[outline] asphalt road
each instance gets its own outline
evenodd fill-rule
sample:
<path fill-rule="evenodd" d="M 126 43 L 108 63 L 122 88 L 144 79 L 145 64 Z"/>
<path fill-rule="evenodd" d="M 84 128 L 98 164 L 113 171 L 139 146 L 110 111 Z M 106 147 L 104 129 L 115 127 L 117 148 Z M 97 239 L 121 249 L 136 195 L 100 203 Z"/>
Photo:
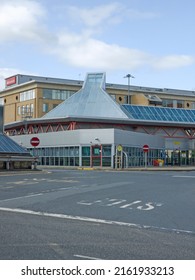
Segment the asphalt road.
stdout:
<path fill-rule="evenodd" d="M 24 172 L 0 173 L 0 259 L 109 259 L 176 259 L 187 260 L 195 258 L 195 205 L 194 201 L 195 195 L 195 172 L 156 172 L 137 172 L 91 171 L 55 169 L 41 172 Z"/>

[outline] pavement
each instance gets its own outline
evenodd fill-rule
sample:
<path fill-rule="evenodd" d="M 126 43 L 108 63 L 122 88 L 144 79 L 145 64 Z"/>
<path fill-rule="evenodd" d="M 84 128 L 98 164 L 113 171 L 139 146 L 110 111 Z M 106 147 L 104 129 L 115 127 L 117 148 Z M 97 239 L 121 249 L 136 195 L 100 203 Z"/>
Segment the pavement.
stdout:
<path fill-rule="evenodd" d="M 83 170 L 88 171 L 92 170 L 103 171 L 124 171 L 122 172 L 127 171 L 195 171 L 195 166 L 158 166 L 140 167 L 120 168 L 115 169 L 107 167 L 101 167 L 103 168 L 97 167 L 79 167 L 51 166 L 38 166 L 37 169 L 25 169 L 5 170 L 1 170 L 0 168 L 0 174 L 4 173 L 8 173 L 12 172 L 17 173 L 22 171 L 25 172 L 33 172 L 44 171 L 53 169 L 68 170 Z"/>
<path fill-rule="evenodd" d="M 136 167 L 122 168 L 112 169 L 114 168 L 102 167 L 103 168 L 97 167 L 72 167 L 54 166 L 40 166 L 37 168 L 42 170 L 53 169 L 68 169 L 75 170 L 73 169 L 80 170 L 86 170 L 84 171 L 90 170 L 88 171 L 92 170 L 111 171 L 195 171 L 195 166 L 165 166 L 159 167 L 161 166 L 140 167 Z"/>

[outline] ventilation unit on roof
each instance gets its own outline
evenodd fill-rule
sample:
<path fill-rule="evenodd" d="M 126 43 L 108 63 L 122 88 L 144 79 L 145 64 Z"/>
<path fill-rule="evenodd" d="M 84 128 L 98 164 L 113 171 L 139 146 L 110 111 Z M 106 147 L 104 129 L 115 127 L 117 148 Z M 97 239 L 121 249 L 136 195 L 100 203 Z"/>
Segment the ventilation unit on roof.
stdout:
<path fill-rule="evenodd" d="M 162 100 L 156 95 L 145 95 L 145 96 L 148 100 L 150 105 L 161 105 L 162 104 Z"/>

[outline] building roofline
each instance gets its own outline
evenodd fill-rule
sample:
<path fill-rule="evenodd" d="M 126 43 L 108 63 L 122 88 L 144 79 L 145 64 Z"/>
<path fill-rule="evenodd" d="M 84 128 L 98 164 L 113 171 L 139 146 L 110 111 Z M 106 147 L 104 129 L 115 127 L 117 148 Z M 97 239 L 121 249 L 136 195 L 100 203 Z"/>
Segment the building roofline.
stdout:
<path fill-rule="evenodd" d="M 9 90 L 16 89 L 25 85 L 29 85 L 31 83 L 40 83 L 44 84 L 45 83 L 52 84 L 56 84 L 78 86 L 82 86 L 84 82 L 85 81 L 79 80 L 68 79 L 58 78 L 46 77 L 31 75 L 20 74 L 16 74 L 6 78 L 7 79 L 8 79 L 15 76 L 28 77 L 33 80 L 31 80 L 20 84 L 14 84 L 16 85 L 9 86 L 0 91 L 0 95 L 1 94 L 5 92 L 8 92 Z M 131 85 L 131 91 L 134 92 L 144 92 L 148 94 L 150 93 L 152 94 L 156 93 L 157 94 L 167 95 L 184 96 L 189 96 L 195 97 L 195 91 L 167 88 L 159 88 L 140 86 Z M 115 89 L 128 91 L 128 85 L 122 84 L 110 83 L 106 83 L 106 89 Z"/>
<path fill-rule="evenodd" d="M 40 125 L 49 124 L 62 123 L 75 122 L 92 123 L 118 124 L 130 125 L 139 126 L 147 126 L 174 127 L 178 127 L 189 128 L 194 127 L 194 123 L 192 122 L 187 123 L 183 122 L 158 121 L 148 120 L 127 119 L 120 119 L 104 118 L 100 118 L 72 116 L 66 116 L 66 117 L 47 119 L 37 118 L 39 119 L 29 119 L 26 123 L 26 121 L 20 121 L 12 123 L 5 124 L 4 126 L 4 130 L 7 130 L 17 128 L 26 125 L 27 122 L 28 125 L 37 124 L 42 124 Z"/>

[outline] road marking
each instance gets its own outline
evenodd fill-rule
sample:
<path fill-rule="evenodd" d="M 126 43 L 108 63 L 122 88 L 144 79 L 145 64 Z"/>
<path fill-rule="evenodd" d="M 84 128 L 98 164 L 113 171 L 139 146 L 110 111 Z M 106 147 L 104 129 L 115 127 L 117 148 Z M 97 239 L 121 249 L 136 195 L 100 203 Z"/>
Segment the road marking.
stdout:
<path fill-rule="evenodd" d="M 107 224 L 111 224 L 124 225 L 133 226 L 141 228 L 141 226 L 137 224 L 122 222 L 107 220 L 92 218 L 79 216 L 75 216 L 63 214 L 56 214 L 52 213 L 35 211 L 18 208 L 8 208 L 0 207 L 0 211 L 6 211 L 11 212 L 24 214 L 28 214 L 40 216 L 52 217 L 66 219 L 74 220 L 78 220 L 82 221 L 98 223 Z"/>
<path fill-rule="evenodd" d="M 23 185 L 32 185 L 44 182 L 51 183 L 55 182 L 56 183 L 77 183 L 80 181 L 72 180 L 65 180 L 53 179 L 43 178 L 39 179 L 37 178 L 34 178 L 30 179 L 24 179 L 21 181 L 10 182 L 6 182 L 6 184 Z"/>
<path fill-rule="evenodd" d="M 34 181 L 33 183 L 33 181 L 28 179 L 24 179 L 23 181 L 8 182 L 5 184 L 10 184 L 21 185 L 25 185 L 23 184 L 27 185 L 31 185 L 39 183 Z"/>
<path fill-rule="evenodd" d="M 107 206 L 112 206 L 120 204 L 124 202 L 126 202 L 126 200 L 122 199 L 121 200 L 115 199 L 109 199 L 107 200 L 111 202 L 112 201 L 117 201 L 106 205 Z"/>
<path fill-rule="evenodd" d="M 102 201 L 103 200 L 98 200 L 91 202 L 87 202 L 83 200 L 84 201 L 77 202 L 77 204 L 88 206 L 90 206 L 97 203 L 101 203 Z"/>
<path fill-rule="evenodd" d="M 2 189 L 10 189 L 14 188 L 14 186 L 10 186 L 4 187 L 5 186 L 0 186 Z"/>
<path fill-rule="evenodd" d="M 154 209 L 154 206 L 152 204 L 154 203 L 151 202 L 149 202 L 144 205 L 148 207 L 144 208 L 144 206 L 138 206 L 137 209 L 146 211 Z"/>
<path fill-rule="evenodd" d="M 27 176 L 25 175 L 39 174 L 39 175 L 44 173 L 48 173 L 50 172 L 40 170 L 40 171 L 25 172 L 17 172 L 13 171 L 15 172 L 9 171 L 8 173 L 6 172 L 4 173 L 3 171 L 0 175 L 1 175 L 2 178 L 2 176 L 7 177 L 9 177 L 13 175 L 16 176 L 16 175 L 19 176 L 23 175 Z"/>
<path fill-rule="evenodd" d="M 81 255 L 74 255 L 74 257 L 82 258 L 86 259 L 95 260 L 104 260 L 102 259 L 93 257 Z"/>
<path fill-rule="evenodd" d="M 143 201 L 136 201 L 132 202 L 132 203 L 121 206 L 120 208 L 127 208 L 128 207 L 136 204 L 141 202 Z M 139 209 L 138 206 L 137 208 Z M 132 209 L 132 208 L 131 207 L 131 209 Z"/>
<path fill-rule="evenodd" d="M 13 198 L 2 200 L 0 200 L 0 202 L 4 202 L 9 201 L 20 199 L 32 197 L 43 195 L 44 194 L 41 193 L 37 194 L 33 194 L 25 196 L 24 196 Z"/>
<path fill-rule="evenodd" d="M 78 202 L 76 203 L 82 205 L 90 206 L 93 204 L 91 203 L 90 203 L 83 201 Z"/>
<path fill-rule="evenodd" d="M 171 177 L 178 178 L 195 178 L 195 176 L 187 175 L 174 175 Z"/>
<path fill-rule="evenodd" d="M 39 212 L 17 208 L 8 208 L 0 207 L 0 211 L 10 212 L 14 213 L 27 214 L 39 216 L 50 217 L 64 219 L 75 220 L 79 221 L 96 223 L 100 224 L 113 225 L 123 226 L 130 227 L 134 227 L 138 229 L 151 229 L 164 231 L 168 231 L 178 233 L 193 234 L 194 236 L 195 232 L 194 231 L 179 229 L 174 229 L 162 227 L 153 226 L 143 225 L 125 222 L 121 222 L 117 221 L 107 220 L 92 218 L 79 216 L 75 216 L 63 214 L 57 214 L 45 212 Z"/>
<path fill-rule="evenodd" d="M 101 200 L 91 201 L 87 201 L 83 200 L 76 203 L 78 204 L 86 206 L 92 206 L 96 204 L 100 205 L 98 206 L 109 207 L 117 207 L 117 206 L 121 209 L 128 209 L 132 210 L 134 208 L 135 210 L 135 208 L 139 210 L 146 211 L 152 210 L 156 207 L 159 207 L 163 205 L 162 203 L 150 202 L 144 202 L 140 200 L 131 202 L 132 203 L 128 203 L 126 199 L 105 198 Z M 137 204 L 142 204 L 139 206 L 135 205 Z M 125 204 L 123 205 L 120 204 Z"/>
<path fill-rule="evenodd" d="M 49 247 L 52 248 L 53 251 L 59 255 L 63 257 L 65 252 L 66 251 L 62 249 L 59 244 L 55 243 L 49 243 Z"/>

